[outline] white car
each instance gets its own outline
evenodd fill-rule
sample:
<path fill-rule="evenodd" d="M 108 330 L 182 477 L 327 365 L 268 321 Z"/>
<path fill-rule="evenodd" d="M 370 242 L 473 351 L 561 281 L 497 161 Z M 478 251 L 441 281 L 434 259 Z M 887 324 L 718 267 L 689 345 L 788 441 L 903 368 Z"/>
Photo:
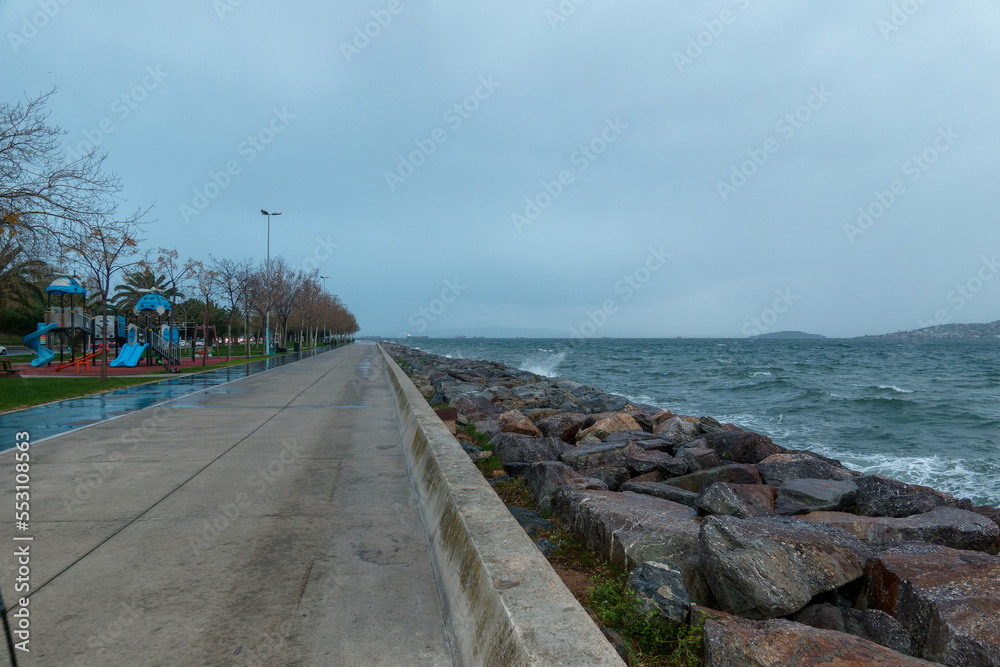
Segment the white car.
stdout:
<path fill-rule="evenodd" d="M 2 345 L 0 345 L 0 356 L 6 355 L 7 353 L 7 348 Z"/>

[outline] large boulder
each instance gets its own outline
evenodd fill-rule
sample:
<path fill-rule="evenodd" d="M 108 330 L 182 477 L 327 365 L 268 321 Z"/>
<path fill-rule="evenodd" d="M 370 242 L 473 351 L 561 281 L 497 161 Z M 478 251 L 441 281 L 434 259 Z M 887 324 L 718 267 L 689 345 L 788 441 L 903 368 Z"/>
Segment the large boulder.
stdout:
<path fill-rule="evenodd" d="M 565 452 L 561 455 L 560 460 L 578 471 L 586 471 L 604 468 L 627 468 L 627 462 L 625 454 L 628 447 L 628 443 L 598 443 L 580 446 L 576 448 L 568 447 Z"/>
<path fill-rule="evenodd" d="M 847 633 L 876 643 L 906 655 L 912 655 L 912 639 L 909 632 L 892 616 L 880 610 L 841 608 L 828 603 L 809 605 L 794 615 L 791 620 L 811 627 Z"/>
<path fill-rule="evenodd" d="M 838 512 L 814 512 L 800 517 L 807 521 L 835 526 L 856 536 L 877 551 L 882 551 L 907 542 L 925 542 L 958 549 L 982 551 L 990 550 L 1000 535 L 1000 526 L 987 518 L 973 512 L 945 507 L 938 507 L 928 512 L 903 518 L 871 517 Z"/>
<path fill-rule="evenodd" d="M 670 563 L 655 561 L 647 561 L 636 568 L 629 574 L 629 583 L 639 599 L 645 611 L 654 611 L 665 619 L 677 623 L 683 623 L 688 620 L 690 611 L 690 600 L 685 587 L 682 573 L 677 567 Z"/>
<path fill-rule="evenodd" d="M 627 492 L 617 493 L 609 491 L 578 491 L 559 489 L 553 500 L 554 516 L 598 558 L 610 560 L 617 567 L 630 571 L 642 563 L 652 560 L 671 563 L 682 572 L 686 589 L 692 601 L 698 604 L 712 605 L 714 599 L 704 577 L 698 543 L 700 521 L 693 509 L 680 504 L 646 495 Z"/>
<path fill-rule="evenodd" d="M 850 480 L 807 479 L 792 479 L 782 484 L 778 490 L 775 508 L 776 514 L 787 515 L 803 514 L 814 511 L 837 511 L 846 509 L 854 505 L 859 488 Z"/>
<path fill-rule="evenodd" d="M 746 518 L 773 515 L 777 490 L 774 486 L 753 484 L 749 485 L 730 484 L 723 482 L 716 482 L 698 496 L 694 505 L 705 514 L 718 514 Z"/>
<path fill-rule="evenodd" d="M 512 410 L 499 415 L 498 420 L 501 432 L 506 433 L 511 433 L 541 438 L 544 434 L 533 422 L 520 412 L 516 410 Z"/>
<path fill-rule="evenodd" d="M 577 434 L 577 442 L 589 436 L 593 436 L 602 441 L 615 431 L 630 430 L 641 431 L 643 430 L 633 417 L 627 414 L 621 413 L 608 418 L 603 419 L 584 429 L 580 430 Z"/>
<path fill-rule="evenodd" d="M 862 666 L 903 667 L 929 666 L 934 664 L 907 656 L 859 637 L 831 630 L 819 629 L 786 620 L 753 621 L 712 610 L 704 625 L 705 667 L 767 667 L 809 665 L 821 665 L 825 667 L 858 667 Z"/>
<path fill-rule="evenodd" d="M 917 655 L 926 659 L 957 666 L 1000 665 L 1000 566 L 1000 559 L 983 553 L 919 543 L 908 543 L 879 554 L 868 566 L 868 606 L 891 614 L 911 632 Z"/>
<path fill-rule="evenodd" d="M 634 443 L 629 442 L 624 451 L 626 465 L 632 475 L 637 476 L 656 471 L 660 472 L 666 477 L 674 477 L 682 475 L 688 472 L 688 462 L 682 459 L 678 459 L 664 452 L 656 450 L 646 450 Z"/>
<path fill-rule="evenodd" d="M 670 418 L 656 426 L 653 432 L 666 440 L 675 446 L 698 439 L 701 433 L 698 423 L 685 420 L 681 417 L 676 416 Z"/>
<path fill-rule="evenodd" d="M 478 423 L 491 418 L 503 412 L 503 407 L 493 402 L 487 395 L 477 395 L 473 396 L 461 396 L 454 398 L 451 402 L 452 406 L 468 419 Z"/>
<path fill-rule="evenodd" d="M 581 413 L 565 412 L 540 420 L 535 424 L 542 432 L 547 437 L 556 437 L 568 443 L 575 441 L 575 436 L 581 422 L 586 419 L 586 415 Z"/>
<path fill-rule="evenodd" d="M 734 484 L 760 484 L 761 481 L 755 467 L 751 465 L 733 464 L 711 469 L 698 471 L 685 475 L 666 480 L 664 483 L 676 486 L 685 490 L 696 493 L 700 493 L 716 482 L 726 482 Z"/>
<path fill-rule="evenodd" d="M 675 457 L 689 461 L 689 468 L 693 471 L 705 470 L 720 467 L 722 463 L 720 458 L 714 450 L 708 448 L 704 440 L 699 439 L 685 444 L 675 450 Z"/>
<path fill-rule="evenodd" d="M 681 504 L 690 507 L 694 507 L 697 500 L 698 494 L 664 483 L 641 480 L 637 477 L 621 485 L 621 490 L 640 494 L 649 495 Z"/>
<path fill-rule="evenodd" d="M 925 487 L 919 487 L 879 475 L 865 475 L 853 479 L 859 490 L 854 511 L 858 514 L 868 516 L 882 516 L 900 518 L 929 511 L 935 507 L 946 505 L 946 497 Z"/>
<path fill-rule="evenodd" d="M 607 485 L 602 481 L 592 478 L 581 477 L 575 470 L 560 462 L 552 461 L 545 461 L 532 464 L 527 467 L 523 476 L 526 486 L 534 494 L 536 509 L 541 512 L 552 512 L 552 499 L 557 489 L 564 487 L 581 490 L 607 490 Z"/>
<path fill-rule="evenodd" d="M 757 468 L 766 484 L 778 486 L 789 480 L 806 478 L 810 479 L 847 480 L 855 476 L 851 471 L 844 467 L 827 461 L 817 456 L 806 453 L 789 453 L 774 454 L 757 463 Z"/>
<path fill-rule="evenodd" d="M 793 613 L 804 607 L 817 594 L 832 590 L 862 577 L 867 560 L 874 555 L 874 551 L 855 537 L 837 528 L 790 518 L 764 518 L 742 519 L 725 516 L 709 516 L 703 521 L 700 539 L 701 554 L 712 590 L 724 608 L 745 617 L 759 619 L 775 618 Z"/>
<path fill-rule="evenodd" d="M 719 432 L 704 435 L 708 448 L 715 450 L 722 459 L 737 463 L 754 464 L 780 452 L 780 448 L 769 438 L 760 434 L 749 432 Z"/>
<path fill-rule="evenodd" d="M 533 437 L 511 433 L 502 433 L 491 440 L 494 448 L 494 453 L 505 465 L 511 463 L 532 463 L 542 461 L 553 461 L 558 460 L 561 454 L 573 448 L 557 438 Z"/>

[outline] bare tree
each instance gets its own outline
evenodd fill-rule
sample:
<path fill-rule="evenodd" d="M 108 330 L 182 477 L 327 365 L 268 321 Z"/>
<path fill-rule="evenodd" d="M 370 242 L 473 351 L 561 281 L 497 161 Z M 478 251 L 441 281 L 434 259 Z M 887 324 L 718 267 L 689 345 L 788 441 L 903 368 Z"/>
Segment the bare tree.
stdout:
<path fill-rule="evenodd" d="M 13 105 L 0 103 L 0 228 L 8 232 L 35 239 L 44 236 L 78 242 L 80 227 L 89 228 L 94 220 L 113 218 L 122 186 L 116 175 L 104 172 L 104 156 L 93 150 L 81 156 L 66 158 L 59 140 L 64 131 L 48 122 L 47 102 L 54 90 Z"/>
<path fill-rule="evenodd" d="M 205 300 L 204 322 L 203 320 L 204 333 L 203 366 L 207 364 L 208 349 L 210 344 L 208 331 L 207 331 L 211 305 L 211 298 L 217 294 L 220 286 L 219 275 L 214 269 L 207 267 L 202 262 L 191 262 L 192 276 L 197 291 Z"/>
<path fill-rule="evenodd" d="M 146 211 L 140 211 L 127 220 L 117 221 L 98 216 L 91 220 L 71 227 L 63 237 L 62 244 L 65 252 L 89 273 L 101 296 L 103 321 L 107 323 L 109 294 L 116 274 L 139 265 L 143 259 L 139 253 L 138 242 L 139 225 Z M 108 346 L 104 345 L 101 381 L 107 382 Z"/>
<path fill-rule="evenodd" d="M 232 338 L 232 326 L 233 320 L 245 298 L 245 293 L 249 287 L 245 277 L 253 266 L 252 260 L 246 259 L 237 261 L 225 258 L 219 259 L 210 256 L 212 260 L 212 267 L 218 276 L 219 292 L 229 307 L 228 314 L 226 318 L 227 330 L 227 362 L 231 360 Z M 249 351 L 249 337 L 247 337 L 247 347 Z M 246 330 L 249 332 L 249 325 Z"/>

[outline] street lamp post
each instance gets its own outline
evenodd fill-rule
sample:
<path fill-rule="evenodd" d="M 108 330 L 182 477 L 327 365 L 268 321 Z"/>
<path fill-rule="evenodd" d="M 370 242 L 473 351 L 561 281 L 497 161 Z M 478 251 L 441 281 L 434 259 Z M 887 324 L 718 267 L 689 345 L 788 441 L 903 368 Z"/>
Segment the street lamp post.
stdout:
<path fill-rule="evenodd" d="M 323 289 L 325 293 L 326 291 L 326 283 L 325 281 L 330 277 L 328 276 L 319 276 L 323 281 Z M 326 337 L 326 325 L 324 320 L 324 334 L 323 341 L 324 345 L 327 344 Z"/>
<path fill-rule="evenodd" d="M 270 305 L 271 285 L 267 284 L 267 301 L 265 321 L 265 342 L 266 340 L 265 354 L 268 355 L 272 354 L 271 347 L 271 335 L 269 327 L 269 315 Z M 261 214 L 266 215 L 268 219 L 267 226 L 267 255 L 266 264 L 267 280 L 269 284 L 271 278 L 270 271 L 270 254 L 269 250 L 270 240 L 270 217 L 282 215 L 281 211 L 271 213 L 261 208 Z"/>

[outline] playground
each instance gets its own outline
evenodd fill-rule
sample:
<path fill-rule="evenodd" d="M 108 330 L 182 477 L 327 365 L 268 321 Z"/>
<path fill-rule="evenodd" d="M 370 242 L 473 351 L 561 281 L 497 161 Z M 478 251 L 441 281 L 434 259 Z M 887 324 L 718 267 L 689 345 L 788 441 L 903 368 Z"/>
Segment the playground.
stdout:
<path fill-rule="evenodd" d="M 75 278 L 66 276 L 55 279 L 46 289 L 47 305 L 44 322 L 38 323 L 36 331 L 24 337 L 24 343 L 36 356 L 27 364 L 14 366 L 22 376 L 100 376 L 105 350 L 109 360 L 107 376 L 147 375 L 152 372 L 175 373 L 199 370 L 210 358 L 219 361 L 220 351 L 214 326 L 184 325 L 180 328 L 172 321 L 172 308 L 170 302 L 160 295 L 151 293 L 140 298 L 132 310 L 131 319 L 121 314 L 91 316 L 85 312 L 86 290 Z M 199 336 L 210 342 L 206 347 L 198 342 Z"/>

